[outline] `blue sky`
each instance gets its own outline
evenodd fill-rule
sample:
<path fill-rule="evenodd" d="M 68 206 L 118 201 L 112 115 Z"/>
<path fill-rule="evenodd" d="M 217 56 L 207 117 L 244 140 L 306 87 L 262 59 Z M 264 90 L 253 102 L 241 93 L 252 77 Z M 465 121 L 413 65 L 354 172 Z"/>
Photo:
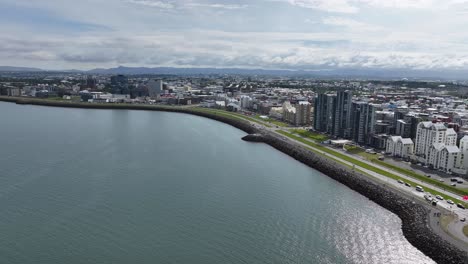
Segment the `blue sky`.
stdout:
<path fill-rule="evenodd" d="M 39 67 L 49 69 L 84 69 L 119 66 L 228 67 L 283 69 L 382 68 L 434 69 L 468 69 L 468 0 L 254 0 L 248 1 L 200 0 L 0 0 L 0 65 Z"/>

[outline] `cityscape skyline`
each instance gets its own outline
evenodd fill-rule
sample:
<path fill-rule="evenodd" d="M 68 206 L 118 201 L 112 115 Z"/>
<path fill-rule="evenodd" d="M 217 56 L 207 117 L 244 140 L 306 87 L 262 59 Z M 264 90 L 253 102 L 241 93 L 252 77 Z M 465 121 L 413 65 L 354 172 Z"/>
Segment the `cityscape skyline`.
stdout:
<path fill-rule="evenodd" d="M 326 0 L 197 1 L 154 1 L 150 0 L 100 1 L 24 1 L 0 0 L 2 29 L 0 58 L 3 65 L 34 67 L 52 70 L 67 69 L 87 70 L 97 68 L 108 68 L 120 65 L 154 67 L 197 67 L 305 70 L 362 69 L 458 70 L 468 69 L 468 34 L 462 30 L 467 21 L 468 1 L 464 0 L 439 1 L 429 0 L 388 1 L 370 0 Z"/>

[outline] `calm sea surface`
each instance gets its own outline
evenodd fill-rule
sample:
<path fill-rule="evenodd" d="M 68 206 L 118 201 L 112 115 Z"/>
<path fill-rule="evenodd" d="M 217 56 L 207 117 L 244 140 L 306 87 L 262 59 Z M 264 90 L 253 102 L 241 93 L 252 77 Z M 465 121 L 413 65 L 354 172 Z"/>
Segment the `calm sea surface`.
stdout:
<path fill-rule="evenodd" d="M 114 263 L 387 263 L 434 263 L 403 238 L 400 218 L 357 193 L 264 144 L 247 143 L 240 140 L 245 133 L 232 127 L 209 119 L 183 114 L 138 111 L 65 109 L 34 106 L 23 106 L 0 102 L 0 263 L 18 264 L 41 263 Z"/>

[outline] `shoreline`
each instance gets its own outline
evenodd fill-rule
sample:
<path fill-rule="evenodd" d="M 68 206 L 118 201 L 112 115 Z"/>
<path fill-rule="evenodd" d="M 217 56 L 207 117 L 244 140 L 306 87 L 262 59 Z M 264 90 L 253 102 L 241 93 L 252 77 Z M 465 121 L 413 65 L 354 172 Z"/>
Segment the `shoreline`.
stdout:
<path fill-rule="evenodd" d="M 397 215 L 402 221 L 402 228 L 404 236 L 413 246 L 438 263 L 468 263 L 468 249 L 461 250 L 440 236 L 431 228 L 429 219 L 431 207 L 417 200 L 412 199 L 407 195 L 393 189 L 387 188 L 381 183 L 342 165 L 283 139 L 278 135 L 265 131 L 261 131 L 253 126 L 249 122 L 228 117 L 186 108 L 154 105 L 99 104 L 83 103 L 75 103 L 59 101 L 49 101 L 42 99 L 7 97 L 0 96 L 0 101 L 10 102 L 18 104 L 26 104 L 57 107 L 99 109 L 143 110 L 173 112 L 191 114 L 216 120 L 233 126 L 249 134 L 242 139 L 248 141 L 265 143 L 314 169 L 343 184 Z"/>

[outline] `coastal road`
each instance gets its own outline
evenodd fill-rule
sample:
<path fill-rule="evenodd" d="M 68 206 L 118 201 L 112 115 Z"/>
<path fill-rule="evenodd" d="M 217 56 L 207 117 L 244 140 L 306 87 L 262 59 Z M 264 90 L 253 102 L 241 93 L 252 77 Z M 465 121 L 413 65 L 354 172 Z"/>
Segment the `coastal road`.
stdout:
<path fill-rule="evenodd" d="M 385 184 L 385 185 L 409 194 L 419 200 L 429 203 L 425 200 L 424 195 L 429 193 L 416 191 L 414 186 L 408 187 L 403 184 L 399 183 L 395 180 L 388 177 L 362 167 L 358 166 L 351 162 L 347 161 L 306 144 L 284 136 L 278 133 L 274 133 L 291 142 L 311 149 L 318 153 L 322 153 L 322 155 L 338 161 L 341 163 L 351 166 L 377 179 Z M 458 220 L 465 218 L 468 220 L 468 210 L 462 209 L 448 203 L 444 200 L 439 201 L 437 206 L 442 208 L 456 215 L 456 221 L 449 224 L 449 230 L 451 234 L 459 240 L 468 244 L 468 238 L 463 234 L 462 230 L 465 223 Z M 441 189 L 435 186 L 431 186 L 430 188 L 453 197 L 459 197 L 459 196 Z M 408 180 L 415 181 L 415 179 L 400 173 L 395 173 L 395 175 Z M 356 157 L 343 152 L 354 159 Z M 386 168 L 382 168 L 380 169 L 389 170 Z M 337 149 L 330 148 L 335 151 Z M 375 167 L 374 164 L 369 164 Z M 422 183 L 421 186 L 425 187 Z M 435 199 L 434 195 L 431 196 Z M 459 201 L 453 201 L 456 203 Z"/>
<path fill-rule="evenodd" d="M 381 182 L 392 188 L 402 191 L 423 202 L 430 203 L 425 200 L 424 195 L 431 193 L 425 192 L 420 192 L 415 190 L 415 186 L 409 187 L 399 183 L 395 180 L 375 172 L 359 166 L 351 162 L 347 161 L 328 153 L 322 151 L 309 145 L 285 136 L 277 132 L 278 129 L 265 126 L 246 120 L 256 127 L 263 130 L 268 131 L 281 138 L 297 145 L 303 146 L 332 159 L 355 168 L 377 179 Z M 468 220 L 468 210 L 462 209 L 448 203 L 444 199 L 438 202 L 437 207 L 440 207 L 455 215 L 455 221 L 450 223 L 448 227 L 450 234 L 459 240 L 468 244 L 468 238 L 463 234 L 462 230 L 465 223 L 459 220 L 465 218 Z M 459 200 L 453 200 L 456 204 L 461 198 L 460 195 L 447 191 L 437 186 L 430 186 L 426 183 L 421 182 L 421 186 L 424 188 L 425 186 L 439 192 L 452 197 L 457 197 Z M 392 171 L 392 173 L 404 179 L 415 182 L 420 181 L 404 174 Z M 369 165 L 383 170 L 388 171 L 389 169 L 370 162 L 363 158 L 359 160 Z M 337 151 L 354 159 L 357 159 L 356 156 L 337 149 L 325 146 L 333 151 Z M 316 142 L 309 139 L 305 139 L 315 143 Z M 435 199 L 434 195 L 431 197 Z"/>

